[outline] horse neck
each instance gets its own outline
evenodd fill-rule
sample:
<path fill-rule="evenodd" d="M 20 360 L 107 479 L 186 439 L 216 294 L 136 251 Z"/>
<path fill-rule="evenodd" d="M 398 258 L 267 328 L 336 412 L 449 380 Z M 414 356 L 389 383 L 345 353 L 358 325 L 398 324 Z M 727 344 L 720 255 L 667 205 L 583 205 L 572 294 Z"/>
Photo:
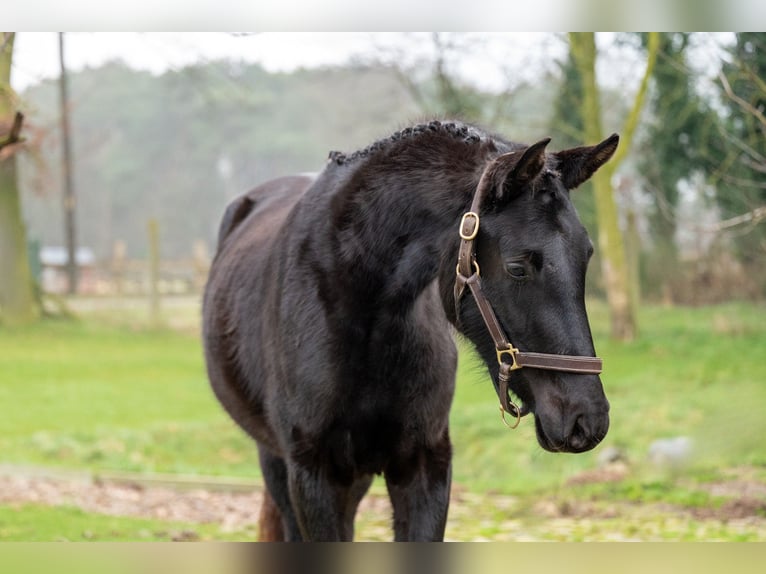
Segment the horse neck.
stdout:
<path fill-rule="evenodd" d="M 444 260 L 456 260 L 458 221 L 470 202 L 483 166 L 477 162 L 450 162 L 440 158 L 437 162 L 425 162 L 415 167 L 384 168 L 379 165 L 362 166 L 349 177 L 332 199 L 333 232 L 337 246 L 338 261 L 349 275 L 350 283 L 360 296 L 369 298 L 378 305 L 392 305 L 403 308 L 414 303 L 423 290 L 436 279 Z M 397 160 L 398 164 L 407 165 L 406 161 Z"/>

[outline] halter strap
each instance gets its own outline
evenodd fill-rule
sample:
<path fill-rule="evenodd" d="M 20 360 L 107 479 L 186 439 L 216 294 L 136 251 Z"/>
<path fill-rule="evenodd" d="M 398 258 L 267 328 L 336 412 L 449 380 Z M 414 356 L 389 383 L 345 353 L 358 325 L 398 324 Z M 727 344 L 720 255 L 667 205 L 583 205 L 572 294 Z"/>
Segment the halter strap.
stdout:
<path fill-rule="evenodd" d="M 508 340 L 481 285 L 480 268 L 476 258 L 474 241 L 478 234 L 480 221 L 480 208 L 489 187 L 490 180 L 489 169 L 485 169 L 476 190 L 469 211 L 462 216 L 459 231 L 461 240 L 458 255 L 454 293 L 456 322 L 459 318 L 460 300 L 468 286 L 476 303 L 486 327 L 494 343 L 499 365 L 499 382 L 497 390 L 500 401 L 501 413 L 508 413 L 516 418 L 515 424 L 510 427 L 514 428 L 518 425 L 521 415 L 521 409 L 513 403 L 509 391 L 510 372 L 524 367 L 582 374 L 600 374 L 602 370 L 602 360 L 597 357 L 576 356 L 519 351 Z"/>

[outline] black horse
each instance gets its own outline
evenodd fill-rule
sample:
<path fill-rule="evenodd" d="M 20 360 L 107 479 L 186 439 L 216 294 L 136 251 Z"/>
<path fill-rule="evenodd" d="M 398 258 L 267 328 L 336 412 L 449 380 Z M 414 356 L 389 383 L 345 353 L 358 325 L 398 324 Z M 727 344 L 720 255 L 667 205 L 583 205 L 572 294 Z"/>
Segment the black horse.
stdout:
<path fill-rule="evenodd" d="M 485 362 L 496 389 L 508 386 L 522 406 L 505 403 L 515 416 L 534 413 L 538 442 L 550 452 L 581 452 L 593 448 L 607 435 L 609 406 L 601 382 L 596 370 L 549 369 L 543 364 L 508 372 L 526 352 L 593 357 L 594 349 L 584 303 L 584 278 L 593 247 L 568 195 L 612 156 L 618 142 L 616 134 L 598 145 L 546 154 L 547 139 L 528 147 L 461 123 L 430 122 L 403 130 L 350 155 L 332 152 L 323 171 L 316 176 L 292 176 L 268 182 L 233 201 L 226 210 L 204 300 L 204 341 L 208 373 L 215 394 L 233 419 L 256 441 L 267 491 L 261 518 L 261 538 L 295 540 L 351 540 L 357 506 L 376 474 L 384 474 L 393 509 L 395 540 L 440 540 L 444 536 L 451 482 L 451 447 L 447 421 L 454 389 L 457 355 L 451 325 L 469 339 Z M 499 333 L 490 333 L 476 293 L 491 305 Z M 458 252 L 466 249 L 469 273 L 457 273 L 466 292 L 455 285 Z M 515 347 L 503 356 L 496 340 L 504 334 Z M 466 219 L 469 205 L 480 206 Z"/>

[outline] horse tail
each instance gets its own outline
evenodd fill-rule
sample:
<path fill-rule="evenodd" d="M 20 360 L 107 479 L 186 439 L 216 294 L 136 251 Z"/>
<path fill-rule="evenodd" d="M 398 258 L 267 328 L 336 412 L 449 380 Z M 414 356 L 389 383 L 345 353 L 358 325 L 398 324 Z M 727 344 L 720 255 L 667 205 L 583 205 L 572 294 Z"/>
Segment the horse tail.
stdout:
<path fill-rule="evenodd" d="M 258 540 L 262 542 L 283 542 L 285 537 L 282 522 L 281 514 L 267 488 L 263 490 L 263 499 L 259 518 L 258 535 Z"/>

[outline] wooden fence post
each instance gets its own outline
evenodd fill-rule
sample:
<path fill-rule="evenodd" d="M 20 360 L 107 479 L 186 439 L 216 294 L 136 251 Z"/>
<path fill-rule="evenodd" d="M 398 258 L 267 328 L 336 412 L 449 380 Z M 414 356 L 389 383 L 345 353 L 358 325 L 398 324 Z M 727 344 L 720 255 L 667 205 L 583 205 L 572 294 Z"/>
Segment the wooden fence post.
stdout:
<path fill-rule="evenodd" d="M 148 222 L 149 267 L 149 290 L 150 312 L 150 320 L 153 327 L 159 326 L 160 322 L 160 293 L 159 289 L 160 269 L 159 225 L 156 218 L 151 218 Z"/>
<path fill-rule="evenodd" d="M 120 296 L 124 295 L 125 289 L 125 283 L 126 261 L 127 250 L 126 243 L 122 240 L 116 240 L 113 245 L 111 266 L 112 278 L 116 295 Z"/>

